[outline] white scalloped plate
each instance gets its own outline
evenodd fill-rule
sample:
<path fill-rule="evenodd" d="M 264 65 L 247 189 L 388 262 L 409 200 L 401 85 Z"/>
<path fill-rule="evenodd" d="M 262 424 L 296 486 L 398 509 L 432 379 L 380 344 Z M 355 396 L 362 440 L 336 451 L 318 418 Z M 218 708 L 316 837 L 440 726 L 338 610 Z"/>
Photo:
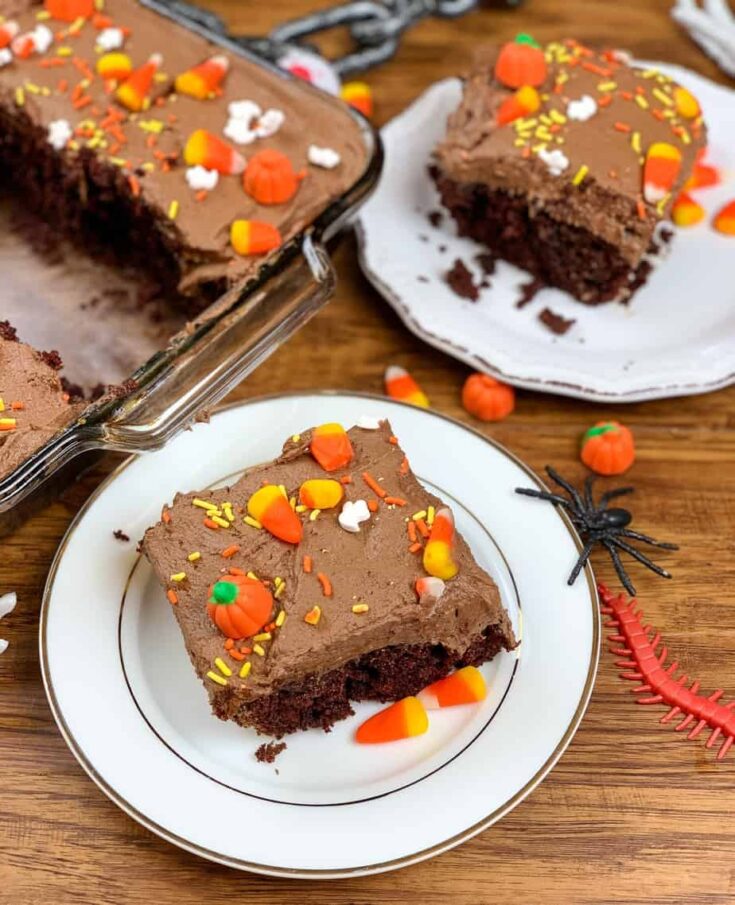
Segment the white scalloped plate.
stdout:
<path fill-rule="evenodd" d="M 516 308 L 520 285 L 530 279 L 526 273 L 502 261 L 476 304 L 459 298 L 448 287 L 443 276 L 457 257 L 472 268 L 481 246 L 471 240 L 457 237 L 450 217 L 446 213 L 439 228 L 430 227 L 426 214 L 441 207 L 427 169 L 432 149 L 443 134 L 447 115 L 459 104 L 460 81 L 449 78 L 430 87 L 415 103 L 381 130 L 387 159 L 378 189 L 360 213 L 357 226 L 362 270 L 396 310 L 408 328 L 427 342 L 470 365 L 518 386 L 602 402 L 625 402 L 698 393 L 721 388 L 735 382 L 735 240 L 716 233 L 706 221 L 694 228 L 678 230 L 667 254 L 629 305 L 608 304 L 597 307 L 582 306 L 561 290 L 545 289 L 521 311 Z M 657 67 L 691 90 L 699 99 L 709 126 L 709 160 L 727 174 L 735 171 L 735 92 L 680 67 L 658 63 L 640 63 Z M 725 184 L 695 193 L 709 216 L 735 195 L 735 180 L 725 178 Z M 555 336 L 538 320 L 538 313 L 545 307 L 577 322 L 564 336 Z"/>
<path fill-rule="evenodd" d="M 98 489 L 71 526 L 52 568 L 44 597 L 40 634 L 43 677 L 54 716 L 71 750 L 96 784 L 131 817 L 177 846 L 226 865 L 272 875 L 329 878 L 361 875 L 393 869 L 436 855 L 485 829 L 514 807 L 545 777 L 571 740 L 591 694 L 599 646 L 599 609 L 590 568 L 571 589 L 565 581 L 578 553 L 578 540 L 567 520 L 547 504 L 514 494 L 515 486 L 539 484 L 532 473 L 504 449 L 455 421 L 382 398 L 357 395 L 303 394 L 258 400 L 226 409 L 173 440 L 164 450 L 127 462 Z M 176 492 L 231 480 L 243 467 L 273 458 L 286 436 L 322 421 L 353 423 L 362 415 L 389 417 L 419 476 L 452 506 L 458 524 L 480 562 L 493 574 L 522 644 L 516 652 L 502 654 L 483 667 L 490 693 L 482 704 L 434 713 L 425 736 L 381 746 L 359 746 L 352 737 L 358 724 L 381 706 L 372 702 L 356 706 L 356 716 L 337 724 L 329 734 L 314 730 L 289 736 L 287 748 L 271 767 L 253 758 L 262 737 L 211 715 L 205 690 L 194 674 L 171 609 L 147 562 L 135 552 L 135 543 Z M 112 537 L 120 528 L 134 540 L 124 545 Z"/>

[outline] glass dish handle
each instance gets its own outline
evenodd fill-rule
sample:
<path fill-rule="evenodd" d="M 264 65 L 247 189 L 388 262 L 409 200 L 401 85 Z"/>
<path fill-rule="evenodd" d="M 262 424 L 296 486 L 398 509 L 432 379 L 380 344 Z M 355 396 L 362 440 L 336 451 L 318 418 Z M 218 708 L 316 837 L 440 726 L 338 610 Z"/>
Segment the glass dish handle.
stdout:
<path fill-rule="evenodd" d="M 243 290 L 233 290 L 236 296 L 232 311 L 207 330 L 207 324 L 193 325 L 194 331 L 204 331 L 183 354 L 174 356 L 153 383 L 128 397 L 114 416 L 102 425 L 96 447 L 128 453 L 139 453 L 158 449 L 219 401 L 250 372 L 261 363 L 322 307 L 334 292 L 335 274 L 325 248 L 307 234 L 289 265 L 242 304 L 236 302 Z M 185 334 L 180 342 L 187 342 Z"/>

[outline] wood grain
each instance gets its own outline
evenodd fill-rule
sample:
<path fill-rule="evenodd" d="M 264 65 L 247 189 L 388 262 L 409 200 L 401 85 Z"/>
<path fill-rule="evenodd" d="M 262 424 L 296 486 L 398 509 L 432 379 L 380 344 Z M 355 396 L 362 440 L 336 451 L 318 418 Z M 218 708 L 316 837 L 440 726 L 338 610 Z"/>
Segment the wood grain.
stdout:
<path fill-rule="evenodd" d="M 18 590 L 20 605 L 0 626 L 11 647 L 0 660 L 0 761 L 3 775 L 0 802 L 0 902 L 107 905 L 247 901 L 255 905 L 295 901 L 308 905 L 446 901 L 462 905 L 514 900 L 525 905 L 735 903 L 735 756 L 719 766 L 701 743 L 687 742 L 656 723 L 661 710 L 636 707 L 607 654 L 603 655 L 592 704 L 568 752 L 544 784 L 500 824 L 455 851 L 395 874 L 331 884 L 268 880 L 219 868 L 171 847 L 134 823 L 103 796 L 77 765 L 54 726 L 41 685 L 37 651 L 37 627 L 40 596 L 51 558 L 71 518 L 111 465 L 109 461 L 0 546 L 0 590 Z M 637 527 L 681 542 L 682 550 L 668 559 L 676 578 L 668 583 L 638 571 L 635 576 L 643 606 L 688 671 L 700 677 L 705 688 L 722 686 L 735 695 L 735 417 L 735 388 L 712 395 L 610 408 L 520 391 L 516 413 L 503 424 L 483 429 L 539 470 L 547 461 L 578 479 L 583 473 L 577 459 L 577 437 L 594 420 L 614 414 L 635 429 L 640 455 L 631 476 L 638 490 L 634 505 Z M 523 29 L 545 40 L 570 34 L 587 41 L 630 47 L 642 57 L 670 59 L 717 78 L 716 70 L 667 17 L 671 0 L 534 0 L 520 12 L 479 11 L 456 22 L 425 22 L 408 34 L 396 59 L 371 75 L 380 122 L 397 113 L 435 79 L 464 68 L 469 51 L 479 40 L 504 39 Z M 346 241 L 335 255 L 340 281 L 335 300 L 320 315 L 246 381 L 235 398 L 316 386 L 381 390 L 381 375 L 387 363 L 400 363 L 416 374 L 438 410 L 468 421 L 459 404 L 459 391 L 467 369 L 415 340 L 359 274 L 352 240 Z M 284 18 L 319 7 L 319 0 L 271 0 L 266 4 L 221 0 L 213 6 L 241 32 L 261 33 Z M 594 560 L 600 577 L 615 581 L 604 557 Z M 341 47 L 338 36 L 326 46 Z"/>

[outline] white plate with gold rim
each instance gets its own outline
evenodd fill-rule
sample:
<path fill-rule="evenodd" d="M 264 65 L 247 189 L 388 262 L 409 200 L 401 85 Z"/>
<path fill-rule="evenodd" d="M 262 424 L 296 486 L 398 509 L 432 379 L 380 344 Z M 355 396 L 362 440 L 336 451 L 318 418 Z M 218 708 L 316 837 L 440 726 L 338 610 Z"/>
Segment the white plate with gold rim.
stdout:
<path fill-rule="evenodd" d="M 171 843 L 220 863 L 269 875 L 330 878 L 361 875 L 393 869 L 434 856 L 484 830 L 519 803 L 548 773 L 570 741 L 582 717 L 592 689 L 599 648 L 599 613 L 592 574 L 588 568 L 571 589 L 565 580 L 578 552 L 578 539 L 567 521 L 551 507 L 514 494 L 515 487 L 539 484 L 531 471 L 504 449 L 452 419 L 383 398 L 357 394 L 317 393 L 273 397 L 228 407 L 174 440 L 163 450 L 125 463 L 99 488 L 75 519 L 57 554 L 46 587 L 39 633 L 44 681 L 55 719 L 72 752 L 97 785 L 130 816 Z M 490 689 L 484 703 L 433 713 L 425 736 L 381 746 L 359 746 L 352 740 L 356 726 L 381 705 L 357 704 L 355 716 L 336 725 L 329 734 L 314 730 L 287 737 L 287 748 L 272 765 L 258 763 L 253 754 L 264 738 L 211 715 L 204 689 L 193 672 L 171 610 L 146 561 L 135 552 L 135 543 L 176 492 L 229 482 L 245 467 L 274 457 L 286 436 L 325 421 L 353 424 L 360 416 L 389 417 L 420 478 L 449 504 L 478 561 L 494 576 L 522 643 L 516 653 L 504 653 L 482 668 Z M 134 539 L 126 545 L 112 537 L 118 528 Z"/>

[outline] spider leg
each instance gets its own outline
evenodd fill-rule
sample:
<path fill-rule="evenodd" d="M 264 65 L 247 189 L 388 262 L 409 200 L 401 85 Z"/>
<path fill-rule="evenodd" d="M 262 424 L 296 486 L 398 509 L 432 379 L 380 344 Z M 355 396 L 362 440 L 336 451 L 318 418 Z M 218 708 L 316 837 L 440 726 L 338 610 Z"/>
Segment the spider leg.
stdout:
<path fill-rule="evenodd" d="M 650 559 L 627 543 L 615 537 L 609 537 L 608 542 L 623 550 L 639 562 L 656 573 L 663 577 L 668 578 L 672 577 L 670 573 L 650 560 Z"/>
<path fill-rule="evenodd" d="M 570 501 L 560 495 L 551 493 L 546 491 L 541 491 L 529 488 L 516 488 L 515 492 L 519 494 L 551 502 L 556 505 L 561 505 L 568 508 L 571 506 Z"/>
<path fill-rule="evenodd" d="M 573 585 L 581 571 L 586 564 L 595 545 L 596 541 L 588 541 L 581 552 L 569 577 L 567 582 L 569 586 Z"/>
<path fill-rule="evenodd" d="M 633 487 L 620 487 L 622 488 L 617 488 L 604 492 L 601 496 L 598 504 L 599 508 L 604 508 L 611 500 L 621 496 L 635 492 Z"/>
<path fill-rule="evenodd" d="M 592 489 L 595 479 L 595 475 L 590 475 L 585 478 L 584 485 L 584 499 L 588 509 L 593 510 L 595 507 L 593 497 Z"/>
<path fill-rule="evenodd" d="M 575 506 L 584 511 L 584 505 L 581 497 L 577 489 L 572 485 L 550 466 L 546 466 L 546 472 L 551 479 L 569 493 Z"/>
<path fill-rule="evenodd" d="M 679 549 L 678 545 L 671 543 L 657 541 L 649 536 L 629 529 L 620 529 L 620 535 L 622 536 L 640 541 L 662 549 L 671 550 L 677 550 Z"/>
<path fill-rule="evenodd" d="M 610 555 L 617 574 L 630 597 L 635 597 L 636 590 L 627 572 L 624 567 L 622 562 L 616 549 L 609 540 L 603 540 L 602 543 L 606 548 Z"/>

